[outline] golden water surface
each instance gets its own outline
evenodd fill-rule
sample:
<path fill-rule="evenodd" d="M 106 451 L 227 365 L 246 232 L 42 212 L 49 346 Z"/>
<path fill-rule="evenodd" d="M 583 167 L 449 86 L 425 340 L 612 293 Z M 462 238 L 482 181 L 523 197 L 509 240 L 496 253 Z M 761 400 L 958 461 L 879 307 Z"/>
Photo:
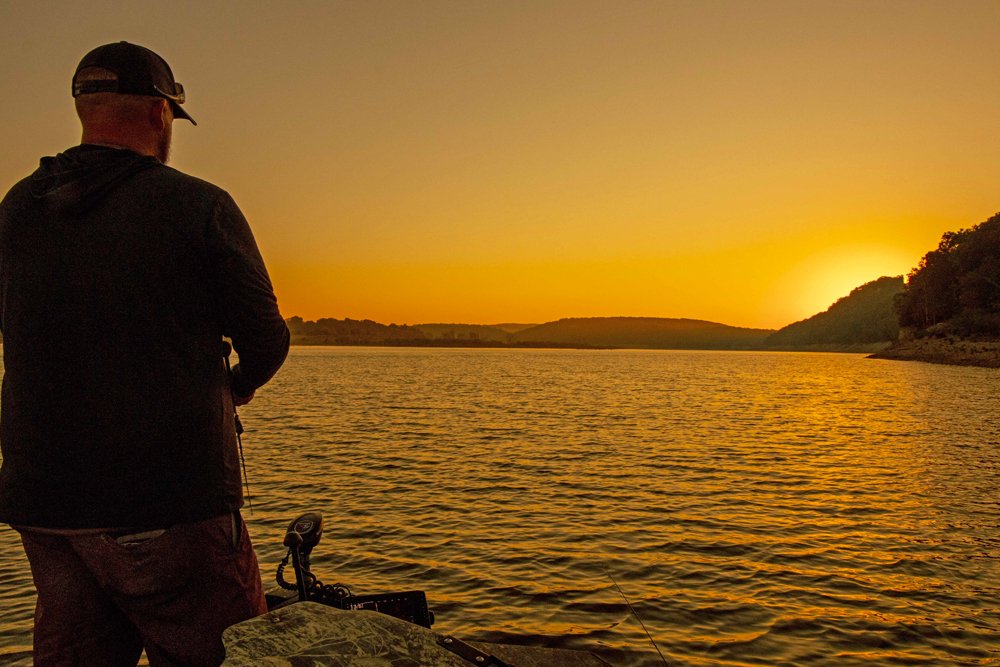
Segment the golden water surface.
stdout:
<path fill-rule="evenodd" d="M 312 562 L 323 583 L 344 582 L 357 594 L 423 588 L 438 619 L 434 629 L 468 638 L 589 649 L 616 665 L 662 664 L 610 577 L 614 576 L 671 665 L 1000 665 L 1000 373 L 994 370 L 869 360 L 857 355 L 728 352 L 295 348 L 282 372 L 242 411 L 254 514 L 246 513 L 267 586 L 284 551 L 279 543 L 288 520 L 308 508 L 323 511 L 327 529 Z M 0 661 L 28 660 L 32 598 L 30 576 L 12 530 L 0 529 Z"/>

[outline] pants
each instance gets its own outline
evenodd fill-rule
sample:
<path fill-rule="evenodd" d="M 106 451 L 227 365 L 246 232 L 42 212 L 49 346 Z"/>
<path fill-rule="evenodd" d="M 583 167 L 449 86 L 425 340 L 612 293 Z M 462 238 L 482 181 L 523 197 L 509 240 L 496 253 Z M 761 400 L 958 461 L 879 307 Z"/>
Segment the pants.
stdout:
<path fill-rule="evenodd" d="M 135 538 L 105 533 L 84 535 L 54 535 L 24 530 L 21 535 L 37 592 L 34 635 L 34 659 L 37 666 L 135 666 L 144 647 L 151 667 L 219 665 L 226 656 L 220 635 L 227 626 L 267 612 L 258 565 L 245 525 L 237 512 L 198 522 L 178 525 Z"/>

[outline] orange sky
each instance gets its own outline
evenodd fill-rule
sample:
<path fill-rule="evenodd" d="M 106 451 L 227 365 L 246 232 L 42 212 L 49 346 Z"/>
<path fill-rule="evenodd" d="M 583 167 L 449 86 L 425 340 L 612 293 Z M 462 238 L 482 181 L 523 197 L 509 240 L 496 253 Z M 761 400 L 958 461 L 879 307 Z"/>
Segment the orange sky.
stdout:
<path fill-rule="evenodd" d="M 540 322 L 564 317 L 625 315 L 699 318 L 743 326 L 778 327 L 813 314 L 864 281 L 908 271 L 945 231 L 974 225 L 1000 210 L 1000 2 L 551 2 L 397 2 L 92 2 L 0 3 L 0 71 L 5 103 L 0 106 L 0 188 L 5 189 L 34 168 L 38 159 L 79 141 L 68 81 L 79 58 L 93 46 L 126 38 L 163 54 L 189 93 L 187 108 L 200 124 L 175 123 L 174 166 L 229 189 L 252 223 L 286 316 L 369 318 L 384 322 Z"/>

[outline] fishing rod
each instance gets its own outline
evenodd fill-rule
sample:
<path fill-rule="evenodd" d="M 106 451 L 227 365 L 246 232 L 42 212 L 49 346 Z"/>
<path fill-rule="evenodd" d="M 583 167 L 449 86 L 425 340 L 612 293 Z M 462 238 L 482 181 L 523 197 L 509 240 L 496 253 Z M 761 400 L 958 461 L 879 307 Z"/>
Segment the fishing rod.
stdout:
<path fill-rule="evenodd" d="M 230 393 L 233 404 L 233 414 L 235 431 L 237 439 L 242 470 L 246 491 L 246 496 L 250 514 L 253 515 L 252 497 L 250 491 L 241 436 L 244 430 L 240 417 L 236 408 L 236 397 L 232 387 L 232 370 L 229 357 L 232 351 L 232 345 L 227 341 L 222 341 L 222 349 L 227 375 L 230 381 Z"/>
<path fill-rule="evenodd" d="M 617 582 L 605 565 L 605 572 L 614 585 L 625 602 L 633 615 L 639 623 L 649 640 L 657 652 L 662 662 L 666 667 L 670 667 L 670 665 L 663 655 L 660 649 L 656 643 L 640 617 L 629 600 L 626 596 Z"/>

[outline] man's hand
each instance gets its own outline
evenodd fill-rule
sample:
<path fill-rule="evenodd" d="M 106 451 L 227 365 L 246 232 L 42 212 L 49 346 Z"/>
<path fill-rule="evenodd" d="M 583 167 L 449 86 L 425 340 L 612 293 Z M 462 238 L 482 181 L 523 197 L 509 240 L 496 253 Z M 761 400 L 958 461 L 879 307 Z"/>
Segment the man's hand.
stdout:
<path fill-rule="evenodd" d="M 234 406 L 240 406 L 245 405 L 252 401 L 256 392 L 252 392 L 246 396 L 241 396 L 233 395 L 233 400 Z"/>

